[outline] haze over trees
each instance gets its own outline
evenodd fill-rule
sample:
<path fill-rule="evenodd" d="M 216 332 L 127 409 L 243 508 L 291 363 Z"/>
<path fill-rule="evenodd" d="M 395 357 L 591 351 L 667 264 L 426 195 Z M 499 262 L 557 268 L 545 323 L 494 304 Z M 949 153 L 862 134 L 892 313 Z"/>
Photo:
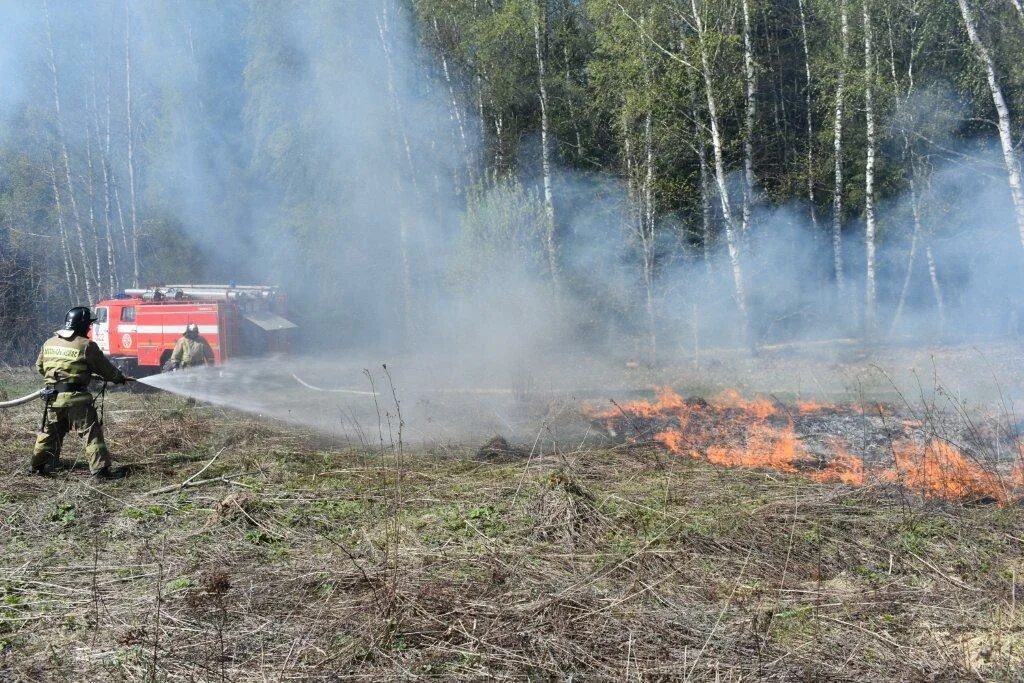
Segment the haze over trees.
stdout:
<path fill-rule="evenodd" d="M 297 316 L 309 331 L 344 329 L 346 343 L 416 344 L 445 336 L 437 321 L 560 327 L 579 342 L 617 345 L 648 358 L 690 353 L 704 344 L 749 345 L 819 336 L 994 335 L 1015 331 L 1024 254 L 1024 202 L 1018 148 L 1022 134 L 1024 19 L 1012 0 L 582 0 L 381 0 L 367 3 L 201 2 L 49 2 L 2 9 L 0 176 L 0 358 L 24 360 L 68 305 L 95 301 L 124 287 L 177 280 L 276 281 L 291 292 Z"/>

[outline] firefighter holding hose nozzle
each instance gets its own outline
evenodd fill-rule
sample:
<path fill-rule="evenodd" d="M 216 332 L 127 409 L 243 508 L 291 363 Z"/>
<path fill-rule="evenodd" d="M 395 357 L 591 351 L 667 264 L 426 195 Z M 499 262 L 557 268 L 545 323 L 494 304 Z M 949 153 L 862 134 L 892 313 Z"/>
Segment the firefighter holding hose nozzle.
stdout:
<path fill-rule="evenodd" d="M 93 375 L 110 382 L 121 384 L 134 379 L 125 375 L 112 364 L 95 342 L 88 338 L 90 326 L 96 320 L 88 307 L 73 307 L 67 313 L 63 327 L 44 343 L 37 359 L 37 368 L 47 385 L 42 394 L 44 405 L 43 414 L 31 462 L 31 472 L 45 476 L 60 464 L 59 456 L 65 436 L 73 430 L 87 440 L 85 450 L 89 458 L 89 469 L 94 478 L 102 480 L 123 478 L 124 470 L 111 470 L 111 457 L 104 440 L 102 423 L 95 406 L 95 397 L 87 389 Z"/>

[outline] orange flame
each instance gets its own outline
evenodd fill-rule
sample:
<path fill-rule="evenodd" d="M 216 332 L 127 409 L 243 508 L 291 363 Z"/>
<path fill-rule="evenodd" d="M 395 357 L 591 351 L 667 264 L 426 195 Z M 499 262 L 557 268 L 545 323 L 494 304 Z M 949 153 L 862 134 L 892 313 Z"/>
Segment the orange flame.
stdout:
<path fill-rule="evenodd" d="M 900 483 L 909 489 L 919 491 L 929 496 L 953 500 L 968 498 L 978 499 L 987 498 L 1003 501 L 1007 500 L 1006 490 L 996 475 L 984 469 L 978 464 L 967 459 L 959 449 L 943 440 L 931 439 L 922 445 L 914 442 L 901 442 L 893 446 L 895 466 L 881 474 L 881 479 Z"/>
<path fill-rule="evenodd" d="M 811 474 L 812 479 L 824 483 L 843 483 L 853 486 L 862 486 L 865 482 L 865 466 L 862 459 L 849 453 L 841 442 L 837 439 L 833 439 L 830 444 L 835 452 L 835 457 L 824 469 Z"/>
<path fill-rule="evenodd" d="M 791 414 L 799 414 L 800 418 L 786 418 L 786 409 L 764 399 L 746 399 L 733 389 L 716 395 L 708 402 L 685 399 L 669 388 L 658 388 L 655 402 L 637 401 L 603 411 L 587 411 L 592 418 L 605 421 L 609 428 L 623 417 L 658 420 L 661 426 L 652 439 L 672 453 L 683 454 L 724 467 L 767 469 L 803 475 L 819 482 L 861 486 L 871 481 L 896 483 L 925 496 L 949 500 L 990 498 L 1003 504 L 1024 495 L 1024 439 L 1016 443 L 1021 463 L 1007 476 L 1001 477 L 973 461 L 955 446 L 945 441 L 931 439 L 921 443 L 913 437 L 920 425 L 909 421 L 903 423 L 904 436 L 892 444 L 893 461 L 891 465 L 868 465 L 863 458 L 850 452 L 847 444 L 837 438 L 827 439 L 825 456 L 812 454 L 798 433 L 793 420 L 826 413 L 867 414 L 867 408 L 808 401 L 797 402 Z M 872 414 L 888 413 L 880 407 L 870 409 Z"/>

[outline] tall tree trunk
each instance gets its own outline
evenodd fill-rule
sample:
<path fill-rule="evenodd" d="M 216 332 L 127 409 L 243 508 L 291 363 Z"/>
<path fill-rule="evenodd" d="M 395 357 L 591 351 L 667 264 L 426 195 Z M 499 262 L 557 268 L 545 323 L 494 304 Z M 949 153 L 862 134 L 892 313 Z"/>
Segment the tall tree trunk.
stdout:
<path fill-rule="evenodd" d="M 868 0 L 863 1 L 865 91 L 865 114 L 867 143 L 865 173 L 865 222 L 866 256 L 865 319 L 865 329 L 869 335 L 874 332 L 876 325 L 877 284 L 876 279 L 876 223 L 874 199 L 874 182 L 876 146 L 873 93 L 875 74 L 875 64 L 872 29 Z"/>
<path fill-rule="evenodd" d="M 131 33 L 130 10 L 127 0 L 125 0 L 125 43 L 124 48 L 125 62 L 125 97 L 128 181 L 129 187 L 130 239 L 130 251 L 132 263 L 133 286 L 137 288 L 140 284 L 140 269 L 138 243 L 138 228 L 134 157 L 132 98 L 131 81 Z"/>
<path fill-rule="evenodd" d="M 932 233 L 929 231 L 926 242 L 926 257 L 928 266 L 929 276 L 932 287 L 933 294 L 935 298 L 938 312 L 940 326 L 940 330 L 944 332 L 946 322 L 944 298 L 937 272 L 937 267 L 932 245 Z"/>
<path fill-rule="evenodd" d="M 709 167 L 708 166 L 705 134 L 698 105 L 698 96 L 695 85 L 691 94 L 691 108 L 694 127 L 694 138 L 698 161 L 700 193 L 702 254 L 709 284 L 712 272 L 711 263 L 712 229 L 712 205 Z"/>
<path fill-rule="evenodd" d="M 1020 0 L 1010 0 L 1018 14 L 1019 18 L 1024 22 L 1024 3 Z"/>
<path fill-rule="evenodd" d="M 644 184 L 644 198 L 645 214 L 643 228 L 645 234 L 644 247 L 644 276 L 646 300 L 646 310 L 648 321 L 650 364 L 654 365 L 657 361 L 657 330 L 654 297 L 654 258 L 655 228 L 655 210 L 653 189 L 654 179 L 654 170 L 650 104 L 645 117 L 645 132 L 646 168 Z"/>
<path fill-rule="evenodd" d="M 696 116 L 695 110 L 695 125 L 698 134 L 697 141 L 701 205 L 701 220 L 703 256 L 709 275 L 711 268 L 712 224 L 712 206 L 710 180 L 710 175 L 707 161 L 706 142 L 703 137 L 703 128 Z"/>
<path fill-rule="evenodd" d="M 816 234 L 818 226 L 816 211 L 814 173 L 814 136 L 812 94 L 812 82 L 811 67 L 804 0 L 798 0 L 801 30 L 805 67 L 805 100 L 807 123 L 807 192 L 811 222 Z"/>
<path fill-rule="evenodd" d="M 753 140 L 756 110 L 756 77 L 754 65 L 749 6 L 749 0 L 742 0 L 743 26 L 745 102 L 743 144 L 744 152 L 744 190 L 742 210 L 742 230 L 745 234 L 751 228 L 751 216 L 754 199 L 755 177 L 753 167 Z"/>
<path fill-rule="evenodd" d="M 743 340 L 748 347 L 753 347 L 741 259 L 739 241 L 731 207 L 725 173 L 717 107 L 713 89 L 713 81 L 708 54 L 704 24 L 697 5 L 697 0 L 690 0 L 698 39 L 702 73 L 708 109 L 715 169 L 715 175 L 725 228 L 727 246 L 733 278 L 735 300 L 740 314 Z"/>
<path fill-rule="evenodd" d="M 114 204 L 116 208 L 124 253 L 126 257 L 131 255 L 129 227 L 126 223 L 118 185 L 115 178 L 111 175 L 111 185 L 113 193 Z"/>
<path fill-rule="evenodd" d="M 561 297 L 561 287 L 557 246 L 555 234 L 555 217 L 552 186 L 552 176 L 549 134 L 548 99 L 545 80 L 544 43 L 546 39 L 547 25 L 546 8 L 542 6 L 545 0 L 535 0 L 533 16 L 534 26 L 535 50 L 541 118 L 541 142 L 544 197 L 544 207 L 546 219 L 545 232 L 545 245 L 550 275 L 556 298 Z"/>
<path fill-rule="evenodd" d="M 49 68 L 52 78 L 52 90 L 56 131 L 62 159 L 64 176 L 68 192 L 68 202 L 70 207 L 78 244 L 78 257 L 81 265 L 82 281 L 85 296 L 91 301 L 95 298 L 96 287 L 94 287 L 89 267 L 89 258 L 85 242 L 86 242 L 70 168 L 70 159 L 63 128 L 59 81 L 48 9 L 48 3 L 44 0 L 43 5 L 45 25 L 47 37 L 47 50 L 49 61 Z"/>
<path fill-rule="evenodd" d="M 101 264 L 99 231 L 95 217 L 95 179 L 92 148 L 92 137 L 86 132 L 87 186 L 89 200 L 88 213 L 88 219 L 93 250 L 95 281 L 97 300 L 101 297 L 103 268 Z"/>
<path fill-rule="evenodd" d="M 893 336 L 897 330 L 905 304 L 911 280 L 916 258 L 916 254 L 922 225 L 915 180 L 911 177 L 910 184 L 911 204 L 913 219 L 913 230 L 910 251 L 906 271 L 894 315 L 889 330 L 889 336 Z"/>
<path fill-rule="evenodd" d="M 642 166 L 635 162 L 632 141 L 633 129 L 624 104 L 623 109 L 623 139 L 629 200 L 631 237 L 638 249 L 641 262 L 642 278 L 645 289 L 645 311 L 648 323 L 649 361 L 652 365 L 656 362 L 657 352 L 653 294 L 653 211 L 651 205 L 653 197 L 650 187 L 653 182 L 653 156 L 650 143 L 650 111 L 644 116 L 644 161 Z M 642 180 L 638 180 L 638 176 L 642 176 Z"/>
<path fill-rule="evenodd" d="M 96 100 L 95 83 L 93 93 L 93 112 L 95 133 L 98 147 L 101 151 L 100 156 L 101 175 L 103 184 L 103 210 L 109 287 L 111 292 L 117 292 L 119 288 L 119 280 L 117 270 L 116 248 L 114 244 L 111 221 L 111 193 L 109 173 L 110 144 L 111 140 L 110 129 L 111 118 L 110 101 L 110 68 L 108 55 L 106 93 L 105 91 L 106 114 L 105 129 L 102 138 L 101 133 L 98 109 Z"/>
<path fill-rule="evenodd" d="M 434 17 L 433 24 L 434 31 L 437 39 L 441 56 L 442 70 L 447 88 L 452 118 L 457 126 L 464 157 L 468 182 L 472 186 L 474 179 L 475 161 L 472 157 L 462 110 L 457 98 L 450 72 L 446 53 L 441 47 L 441 35 L 438 22 Z M 461 195 L 461 181 L 459 173 L 455 168 L 454 173 L 454 181 L 456 193 Z"/>
<path fill-rule="evenodd" d="M 997 126 L 1017 221 L 1018 230 L 1023 247 L 1024 245 L 1024 193 L 1022 186 L 1020 166 L 1015 152 L 1011 131 L 1011 118 L 996 71 L 995 62 L 988 49 L 981 40 L 970 8 L 966 0 L 957 0 L 968 35 L 979 60 L 985 68 L 989 87 L 998 118 Z"/>
<path fill-rule="evenodd" d="M 570 68 L 571 64 L 567 46 L 563 45 L 563 53 L 566 67 L 565 76 L 566 97 L 565 98 L 571 124 L 573 128 L 576 144 L 576 150 L 577 158 L 582 158 L 583 151 L 582 134 L 579 124 L 580 118 L 574 105 L 574 99 L 571 94 L 572 81 Z"/>
<path fill-rule="evenodd" d="M 388 22 L 387 5 L 388 0 L 383 0 L 380 10 L 377 15 L 378 31 L 386 68 L 389 102 L 393 124 L 388 127 L 393 146 L 402 148 L 397 154 L 403 156 L 408 169 L 408 178 L 414 198 L 419 194 L 415 176 L 415 168 L 412 158 L 411 149 L 405 128 L 394 79 L 394 67 L 391 56 L 390 35 Z M 401 266 L 401 274 L 403 331 L 406 344 L 412 341 L 414 327 L 413 322 L 412 279 L 407 219 L 409 213 L 407 201 L 400 201 L 399 212 L 399 246 Z M 396 170 L 395 178 L 396 186 L 399 196 L 405 196 L 401 172 Z M 396 139 L 396 129 L 401 140 Z"/>
<path fill-rule="evenodd" d="M 849 32 L 846 0 L 839 0 L 840 12 L 841 43 L 842 49 L 835 93 L 834 120 L 834 181 L 833 204 L 833 228 L 832 232 L 833 242 L 834 268 L 837 290 L 840 300 L 844 298 L 845 285 L 842 246 L 843 202 L 844 189 L 843 166 L 843 118 L 846 76 L 849 54 Z"/>
<path fill-rule="evenodd" d="M 644 219 L 641 225 L 644 253 L 644 277 L 646 300 L 646 310 L 648 321 L 650 364 L 654 365 L 657 361 L 657 331 L 654 298 L 654 265 L 655 219 L 656 214 L 654 188 L 655 177 L 652 126 L 653 90 L 645 43 L 641 43 L 644 68 L 644 79 L 646 102 L 644 129 L 645 171 L 644 176 Z M 643 32 L 643 22 L 640 30 Z"/>
<path fill-rule="evenodd" d="M 52 191 L 53 193 L 60 240 L 64 264 L 65 278 L 69 301 L 75 302 L 80 293 L 81 287 L 76 267 L 71 257 L 63 213 L 63 209 L 60 192 L 56 178 L 56 170 L 55 163 L 51 153 L 49 167 Z"/>

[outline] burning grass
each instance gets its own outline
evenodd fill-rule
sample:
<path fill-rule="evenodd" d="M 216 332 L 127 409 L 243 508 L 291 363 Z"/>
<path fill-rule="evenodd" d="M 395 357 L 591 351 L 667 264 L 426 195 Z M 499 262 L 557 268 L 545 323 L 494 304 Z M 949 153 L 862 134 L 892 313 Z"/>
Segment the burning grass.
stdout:
<path fill-rule="evenodd" d="M 914 416 L 900 415 L 889 405 L 841 405 L 800 402 L 790 406 L 764 399 L 745 399 L 736 391 L 723 392 L 708 401 L 698 398 L 686 399 L 670 389 L 661 388 L 655 401 L 637 401 L 601 410 L 588 409 L 589 416 L 610 435 L 634 442 L 652 440 L 671 452 L 725 467 L 771 470 L 805 476 L 816 481 L 861 486 L 872 484 L 895 484 L 910 492 L 932 498 L 1010 503 L 1024 498 L 1024 467 L 1021 454 L 1024 444 L 1018 437 L 985 439 L 971 422 L 956 425 L 956 421 L 931 411 L 926 422 Z M 973 439 L 975 448 L 956 445 Z"/>
<path fill-rule="evenodd" d="M 671 399 L 689 418 L 688 444 L 717 437 L 707 411 L 745 418 L 727 431 L 778 460 L 777 449 L 802 453 L 788 472 L 710 465 L 709 458 L 663 457 L 648 448 L 644 427 L 673 423 L 655 412 L 645 417 L 623 405 L 634 444 L 591 447 L 528 439 L 525 458 L 479 460 L 473 447 L 448 444 L 428 449 L 333 443 L 318 434 L 257 424 L 243 416 L 156 396 L 140 407 L 136 396 L 112 395 L 107 418 L 116 458 L 138 464 L 129 479 L 99 488 L 75 471 L 47 480 L 22 476 L 34 411 L 16 412 L 8 420 L 15 438 L 0 443 L 0 541 L 0 678 L 7 680 L 232 680 L 587 679 L 1017 680 L 1024 664 L 1024 616 L 1016 604 L 1024 569 L 1024 517 L 1016 505 L 967 506 L 943 497 L 907 496 L 891 485 L 852 487 L 806 477 L 844 458 L 827 437 L 837 431 L 865 468 L 898 434 L 893 415 L 828 407 L 836 421 L 817 422 L 817 409 L 787 411 L 777 404 L 738 405 Z M 785 428 L 792 419 L 794 440 L 790 445 L 750 425 Z M 178 486 L 197 474 L 202 486 Z M 852 438 L 866 424 L 876 433 Z"/>

